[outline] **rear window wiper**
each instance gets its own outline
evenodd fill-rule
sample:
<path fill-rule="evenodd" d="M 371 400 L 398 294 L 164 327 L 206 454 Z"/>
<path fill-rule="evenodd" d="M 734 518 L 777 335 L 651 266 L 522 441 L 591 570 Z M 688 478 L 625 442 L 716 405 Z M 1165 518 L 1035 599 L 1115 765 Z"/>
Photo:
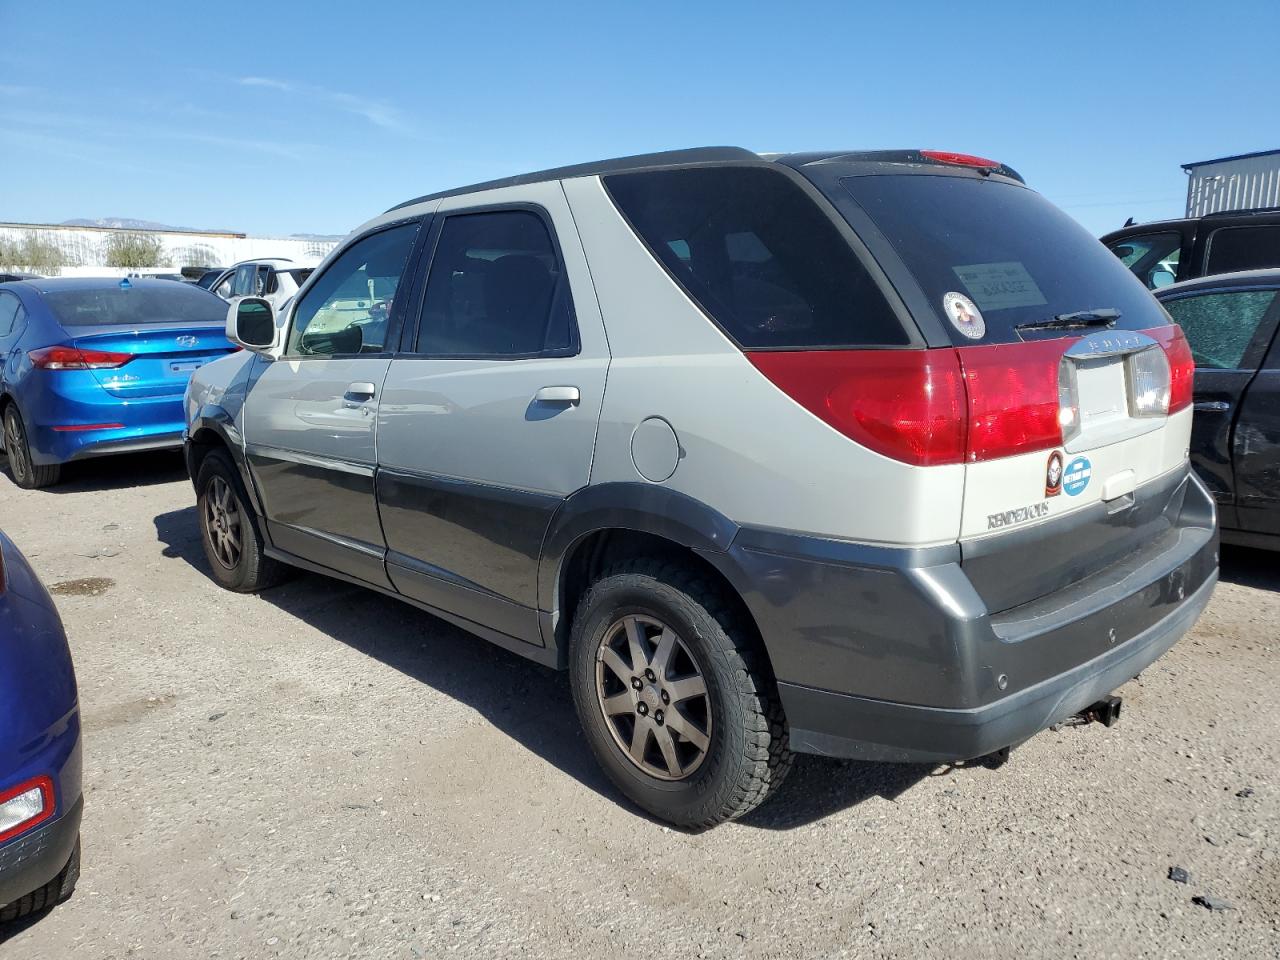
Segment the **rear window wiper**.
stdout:
<path fill-rule="evenodd" d="M 1018 325 L 1015 329 L 1019 331 L 1031 330 L 1078 329 L 1099 326 L 1111 328 L 1121 316 L 1119 309 L 1105 307 L 1060 314 L 1046 320 L 1030 322 Z"/>

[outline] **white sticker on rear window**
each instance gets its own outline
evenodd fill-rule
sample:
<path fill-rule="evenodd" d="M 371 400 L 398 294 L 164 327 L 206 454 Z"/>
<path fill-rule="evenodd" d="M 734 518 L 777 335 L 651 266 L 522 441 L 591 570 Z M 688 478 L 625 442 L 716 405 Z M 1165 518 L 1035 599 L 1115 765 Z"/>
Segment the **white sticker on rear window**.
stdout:
<path fill-rule="evenodd" d="M 997 310 L 1018 307 L 1045 305 L 1047 301 L 1026 268 L 1018 261 L 965 265 L 953 267 L 955 274 L 982 310 Z"/>
<path fill-rule="evenodd" d="M 944 312 L 955 328 L 967 338 L 977 340 L 982 338 L 986 332 L 985 322 L 979 309 L 969 297 L 954 291 L 944 294 L 943 303 Z"/>

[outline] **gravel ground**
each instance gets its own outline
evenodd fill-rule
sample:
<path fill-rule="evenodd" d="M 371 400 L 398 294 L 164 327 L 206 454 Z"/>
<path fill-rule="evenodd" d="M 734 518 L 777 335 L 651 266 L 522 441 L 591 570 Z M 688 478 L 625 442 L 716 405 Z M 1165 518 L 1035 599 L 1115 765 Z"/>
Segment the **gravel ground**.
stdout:
<path fill-rule="evenodd" d="M 747 819 L 695 836 L 667 829 L 630 809 L 595 768 L 575 723 L 566 680 L 375 593 L 307 574 L 258 598 L 224 593 L 206 575 L 192 499 L 179 457 L 159 455 L 87 463 L 52 491 L 24 492 L 0 476 L 0 521 L 56 594 L 76 658 L 86 739 L 84 869 L 75 897 L 42 918 L 0 934 L 0 955 L 28 958 L 437 957 L 959 957 L 1274 957 L 1280 954 L 1280 742 L 1280 570 L 1271 554 L 1223 550 L 1223 582 L 1195 632 L 1122 693 L 1126 706 L 1119 726 L 1064 727 L 1028 742 L 1002 768 L 890 766 L 802 758 L 781 792 Z M 1226 900 L 1232 908 L 1216 913 L 1192 902 L 1200 894 Z M 1174 865 L 1190 872 L 1186 885 L 1168 879 Z"/>

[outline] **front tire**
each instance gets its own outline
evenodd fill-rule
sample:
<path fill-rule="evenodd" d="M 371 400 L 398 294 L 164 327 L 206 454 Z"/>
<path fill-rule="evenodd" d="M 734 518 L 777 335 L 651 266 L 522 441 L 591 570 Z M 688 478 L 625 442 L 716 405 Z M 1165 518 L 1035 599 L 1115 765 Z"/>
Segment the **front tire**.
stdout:
<path fill-rule="evenodd" d="M 224 588 L 237 592 L 255 592 L 275 585 L 287 575 L 288 567 L 265 555 L 265 542 L 235 466 L 227 454 L 215 449 L 204 457 L 197 475 L 197 511 L 205 555 L 214 578 Z"/>
<path fill-rule="evenodd" d="M 628 798 L 655 816 L 680 827 L 702 829 L 742 816 L 763 802 L 783 780 L 791 765 L 787 728 L 773 679 L 754 633 L 718 587 L 695 570 L 675 562 L 639 558 L 616 564 L 591 586 L 577 607 L 572 630 L 570 657 L 571 683 L 577 712 L 595 756 L 609 777 Z"/>
<path fill-rule="evenodd" d="M 35 489 L 49 486 L 57 482 L 60 474 L 60 465 L 36 465 L 32 458 L 29 441 L 24 422 L 16 405 L 11 402 L 5 410 L 3 419 L 4 445 L 12 478 L 19 487 L 25 489 Z"/>

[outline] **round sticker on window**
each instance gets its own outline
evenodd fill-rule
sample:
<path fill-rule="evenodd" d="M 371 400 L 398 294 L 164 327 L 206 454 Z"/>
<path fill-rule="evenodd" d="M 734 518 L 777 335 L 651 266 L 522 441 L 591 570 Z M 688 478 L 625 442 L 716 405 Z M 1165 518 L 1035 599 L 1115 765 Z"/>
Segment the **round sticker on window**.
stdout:
<path fill-rule="evenodd" d="M 956 329 L 967 338 L 975 340 L 981 339 L 986 333 L 985 323 L 980 311 L 971 299 L 960 293 L 952 291 L 945 294 L 943 298 L 944 313 Z"/>

